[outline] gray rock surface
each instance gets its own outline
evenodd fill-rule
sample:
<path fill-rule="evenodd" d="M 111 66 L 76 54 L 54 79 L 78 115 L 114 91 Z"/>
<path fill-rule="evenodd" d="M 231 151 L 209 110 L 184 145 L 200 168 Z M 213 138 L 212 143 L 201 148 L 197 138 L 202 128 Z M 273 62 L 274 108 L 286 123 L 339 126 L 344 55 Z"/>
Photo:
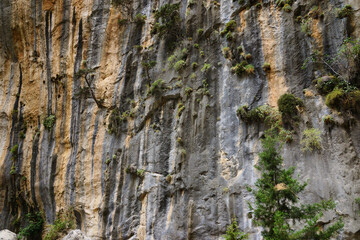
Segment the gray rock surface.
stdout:
<path fill-rule="evenodd" d="M 75 230 L 71 230 L 66 236 L 61 239 L 64 240 L 93 240 L 93 239 L 86 236 L 85 235 L 81 230 L 77 229 Z"/>
<path fill-rule="evenodd" d="M 300 179 L 309 183 L 300 200 L 309 203 L 332 198 L 337 204 L 335 212 L 327 213 L 324 226 L 328 226 L 340 216 L 344 219 L 345 227 L 339 238 L 343 240 L 360 240 L 359 206 L 354 199 L 360 196 L 360 117 L 355 115 L 349 119 L 326 106 L 324 97 L 318 94 L 313 81 L 316 77 L 329 75 L 327 68 L 310 65 L 304 70 L 301 65 L 318 48 L 324 56 L 336 53 L 345 38 L 360 38 L 360 2 L 355 0 L 298 0 L 293 4 L 291 13 L 275 6 L 274 0 L 263 0 L 261 9 L 247 4 L 254 1 L 245 0 L 243 4 L 233 0 L 201 1 L 173 0 L 169 1 L 141 0 L 131 1 L 131 13 L 112 6 L 110 0 L 71 1 L 35 0 L 1 0 L 0 6 L 0 132 L 0 222 L 9 230 L 18 231 L 20 227 L 11 224 L 20 217 L 20 226 L 26 225 L 25 214 L 30 210 L 44 212 L 46 222 L 52 224 L 60 211 L 72 210 L 77 227 L 85 234 L 94 239 L 193 239 L 216 240 L 223 235 L 233 216 L 237 216 L 240 228 L 250 234 L 250 240 L 261 240 L 261 231 L 253 225 L 247 202 L 254 199 L 245 186 L 254 184 L 260 173 L 254 168 L 261 148 L 260 139 L 267 127 L 261 123 L 247 124 L 239 119 L 236 113 L 238 107 L 247 104 L 252 108 L 266 104 L 274 106 L 281 93 L 289 92 L 303 99 L 305 106 L 298 125 L 294 126 L 294 139 L 282 149 L 285 166 L 295 166 Z M 168 48 L 173 42 L 150 33 L 154 22 L 154 10 L 167 3 L 180 3 L 181 26 L 178 30 L 180 36 L 174 52 Z M 300 144 L 304 130 L 313 127 L 321 130 L 322 149 L 317 152 L 302 152 Z M 241 58 L 239 46 L 250 56 L 255 73 L 238 76 L 230 70 Z M 310 35 L 303 32 L 297 18 L 308 14 L 315 4 L 324 12 L 324 17 L 310 20 L 312 31 Z M 186 67 L 178 72 L 168 63 L 168 58 L 185 49 Z M 233 41 L 228 41 L 219 34 L 231 19 L 237 21 Z M 84 78 L 76 75 L 81 70 L 94 70 L 87 78 L 95 96 L 105 106 L 99 108 L 89 92 Z M 148 95 L 149 88 L 156 79 L 163 79 L 166 85 L 162 94 Z M 336 18 L 336 10 L 351 3 L 355 11 L 351 18 Z M 322 116 L 332 114 L 339 124 L 331 127 L 324 124 Z M 44 128 L 44 119 L 53 114 L 57 117 L 51 129 Z M 144 24 L 137 24 L 131 20 L 139 13 L 146 15 L 147 19 Z M 156 60 L 155 67 L 146 72 L 143 62 Z M 271 71 L 267 73 L 261 68 L 265 61 L 271 63 Z M 224 58 L 223 47 L 231 48 L 231 57 Z M 305 87 L 315 93 L 310 98 L 304 95 Z M 115 108 L 122 114 L 114 116 L 115 122 L 110 121 Z M 86 237 L 76 229 L 71 236 Z M 206 63 L 211 65 L 208 71 L 200 71 Z M 10 151 L 16 144 L 19 148 L 15 154 Z M 191 68 L 193 62 L 198 63 L 198 68 Z M 121 24 L 121 19 L 128 19 L 127 24 Z"/>
<path fill-rule="evenodd" d="M 17 236 L 16 233 L 14 233 L 6 229 L 2 230 L 0 232 L 0 240 L 17 240 Z"/>

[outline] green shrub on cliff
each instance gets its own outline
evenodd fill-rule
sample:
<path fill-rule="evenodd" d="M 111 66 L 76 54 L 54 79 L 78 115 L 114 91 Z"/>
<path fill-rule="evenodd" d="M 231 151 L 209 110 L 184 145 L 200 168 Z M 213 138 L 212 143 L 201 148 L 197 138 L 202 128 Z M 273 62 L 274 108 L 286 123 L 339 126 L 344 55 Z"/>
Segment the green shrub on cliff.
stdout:
<path fill-rule="evenodd" d="M 54 126 L 56 119 L 55 115 L 51 115 L 53 114 L 50 115 L 44 119 L 44 120 L 43 124 L 46 129 L 51 130 L 52 127 Z"/>
<path fill-rule="evenodd" d="M 329 239 L 343 228 L 344 224 L 341 220 L 324 229 L 317 223 L 323 215 L 323 211 L 331 210 L 335 208 L 335 203 L 330 200 L 312 204 L 299 204 L 299 195 L 306 187 L 308 183 L 301 183 L 295 178 L 293 178 L 295 171 L 294 167 L 283 169 L 283 159 L 279 153 L 279 149 L 282 145 L 276 132 L 272 131 L 266 131 L 265 137 L 262 141 L 263 150 L 259 155 L 259 160 L 255 168 L 261 172 L 261 176 L 256 182 L 254 187 L 247 187 L 248 191 L 252 192 L 255 199 L 253 203 L 249 203 L 255 225 L 262 227 L 262 235 L 265 240 L 315 239 L 322 240 Z"/>
<path fill-rule="evenodd" d="M 350 17 L 352 15 L 353 11 L 353 9 L 351 5 L 346 5 L 341 9 L 337 9 L 337 17 L 340 18 Z"/>
<path fill-rule="evenodd" d="M 297 107 L 302 107 L 303 105 L 303 101 L 299 98 L 296 97 L 292 94 L 282 94 L 278 100 L 278 104 L 279 110 L 283 115 L 283 116 L 290 117 L 296 116 L 298 112 Z"/>
<path fill-rule="evenodd" d="M 321 148 L 321 136 L 320 138 L 321 133 L 319 129 L 312 128 L 304 130 L 303 134 L 303 138 L 300 143 L 302 146 L 302 151 L 307 151 L 320 150 Z"/>
<path fill-rule="evenodd" d="M 226 239 L 224 240 L 244 240 L 248 239 L 248 234 L 241 232 L 238 226 L 237 222 L 235 218 L 233 218 L 231 223 L 227 228 L 226 235 L 224 235 L 222 236 Z"/>
<path fill-rule="evenodd" d="M 19 233 L 18 234 L 18 238 L 20 239 L 24 238 L 29 239 L 41 239 L 41 236 L 43 228 L 44 220 L 41 212 L 31 212 L 25 215 L 25 219 L 27 223 L 25 227 L 21 229 Z"/>

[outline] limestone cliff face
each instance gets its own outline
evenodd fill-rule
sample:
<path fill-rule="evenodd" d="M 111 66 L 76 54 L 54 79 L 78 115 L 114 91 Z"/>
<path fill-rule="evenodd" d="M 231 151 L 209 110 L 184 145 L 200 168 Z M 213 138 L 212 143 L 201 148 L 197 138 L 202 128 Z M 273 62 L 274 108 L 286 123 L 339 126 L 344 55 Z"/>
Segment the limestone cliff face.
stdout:
<path fill-rule="evenodd" d="M 208 1 L 176 1 L 138 0 L 131 3 L 132 14 L 113 6 L 109 0 L 0 0 L 0 53 L 0 167 L 0 227 L 16 230 L 12 223 L 32 208 L 45 212 L 47 224 L 55 220 L 57 212 L 73 209 L 78 227 L 89 236 L 98 239 L 217 239 L 223 234 L 233 215 L 239 218 L 241 228 L 250 233 L 252 239 L 261 239 L 260 230 L 252 226 L 247 203 L 252 198 L 244 186 L 254 183 L 258 175 L 254 168 L 260 148 L 260 138 L 265 128 L 263 124 L 246 124 L 236 116 L 237 107 L 245 104 L 254 107 L 267 103 L 274 107 L 280 94 L 290 92 L 303 99 L 305 104 L 293 142 L 284 146 L 282 154 L 287 166 L 296 166 L 301 180 L 309 180 L 309 185 L 301 197 L 305 203 L 332 198 L 337 202 L 336 212 L 343 217 L 345 227 L 340 239 L 360 239 L 359 210 L 353 199 L 360 196 L 360 129 L 357 117 L 348 128 L 337 126 L 331 129 L 324 125 L 322 117 L 331 112 L 320 95 L 305 97 L 302 89 L 309 88 L 316 93 L 313 83 L 317 69 L 310 65 L 306 70 L 300 69 L 304 61 L 317 49 L 328 55 L 335 54 L 346 37 L 360 38 L 360 2 L 356 0 L 298 0 L 293 4 L 291 12 L 282 11 L 272 0 L 262 0 L 262 9 L 230 0 Z M 154 10 L 169 2 L 180 4 L 181 23 L 178 32 L 181 37 L 175 50 L 169 50 L 170 42 L 150 33 L 155 20 Z M 231 72 L 232 62 L 221 53 L 227 45 L 242 46 L 244 53 L 251 54 L 251 61 L 255 70 L 254 74 L 239 76 Z M 314 127 L 321 130 L 322 150 L 314 153 L 302 152 L 299 145 L 303 129 Z M 310 20 L 310 34 L 303 33 L 296 18 L 307 14 L 315 4 L 324 12 L 323 17 Z M 167 57 L 186 47 L 186 66 L 179 72 L 170 67 Z M 231 44 L 218 34 L 232 18 L 237 22 L 233 40 Z M 157 79 L 164 79 L 166 88 L 161 95 L 147 94 L 148 85 Z M 350 3 L 355 11 L 351 18 L 336 18 L 336 8 L 341 8 Z M 128 22 L 120 25 L 119 19 L 133 19 L 138 12 L 146 16 L 145 23 Z M 53 126 L 46 128 L 42 122 L 53 114 L 56 120 Z M 142 62 L 156 61 L 156 65 L 147 71 Z M 264 62 L 270 63 L 272 69 L 267 73 L 261 68 Z M 329 214 L 324 224 L 334 222 L 335 214 Z M 98 104 L 87 87 L 86 78 L 90 84 Z M 201 71 L 205 63 L 210 64 L 210 69 Z M 194 61 L 200 66 L 194 70 L 191 65 Z M 88 74 L 77 74 L 88 69 L 93 71 Z"/>

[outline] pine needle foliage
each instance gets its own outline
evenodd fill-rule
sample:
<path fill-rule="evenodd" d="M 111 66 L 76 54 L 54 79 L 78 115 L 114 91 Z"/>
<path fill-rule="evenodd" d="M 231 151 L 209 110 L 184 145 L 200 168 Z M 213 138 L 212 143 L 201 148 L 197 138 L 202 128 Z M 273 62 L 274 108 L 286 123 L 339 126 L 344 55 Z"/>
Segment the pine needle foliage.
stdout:
<path fill-rule="evenodd" d="M 259 155 L 260 159 L 256 167 L 261 173 L 261 177 L 255 182 L 255 188 L 247 188 L 255 195 L 255 202 L 249 205 L 253 213 L 255 224 L 263 228 L 262 234 L 265 240 L 323 240 L 328 239 L 340 230 L 344 225 L 341 220 L 324 230 L 317 222 L 322 216 L 324 211 L 335 208 L 335 203 L 331 200 L 313 204 L 299 204 L 298 194 L 305 189 L 307 183 L 300 183 L 297 179 L 293 177 L 295 171 L 294 167 L 286 169 L 282 169 L 283 160 L 278 151 L 281 146 L 280 139 L 276 132 L 269 130 L 265 133 L 265 137 L 262 141 L 263 151 Z M 305 224 L 303 228 L 297 229 L 297 223 Z"/>
<path fill-rule="evenodd" d="M 248 239 L 248 234 L 241 232 L 238 226 L 237 222 L 235 218 L 234 219 L 233 217 L 232 222 L 227 228 L 226 235 L 224 235 L 222 236 L 226 239 L 224 240 L 244 240 Z"/>

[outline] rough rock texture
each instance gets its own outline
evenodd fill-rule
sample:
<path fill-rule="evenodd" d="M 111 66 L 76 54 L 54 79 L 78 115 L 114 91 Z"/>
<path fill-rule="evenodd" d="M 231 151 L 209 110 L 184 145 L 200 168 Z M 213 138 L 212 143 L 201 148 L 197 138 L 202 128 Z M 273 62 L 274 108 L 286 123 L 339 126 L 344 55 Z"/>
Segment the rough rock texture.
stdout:
<path fill-rule="evenodd" d="M 71 230 L 66 236 L 61 239 L 64 240 L 93 240 L 90 238 L 85 236 L 81 231 L 82 230 L 77 229 L 75 230 Z"/>
<path fill-rule="evenodd" d="M 23 219 L 28 211 L 44 211 L 47 223 L 53 223 L 58 211 L 73 209 L 77 225 L 87 236 L 96 239 L 217 239 L 223 234 L 233 215 L 239 219 L 240 227 L 251 234 L 250 239 L 261 239 L 260 230 L 252 226 L 247 203 L 252 198 L 244 186 L 255 183 L 258 173 L 254 168 L 260 148 L 260 138 L 265 128 L 263 124 L 245 124 L 236 116 L 236 108 L 247 103 L 251 108 L 267 103 L 274 107 L 280 94 L 290 92 L 303 99 L 305 104 L 293 143 L 284 146 L 283 155 L 287 166 L 295 165 L 301 180 L 309 180 L 309 185 L 300 198 L 306 203 L 332 198 L 337 202 L 336 212 L 344 218 L 345 226 L 340 239 L 360 239 L 359 208 L 354 199 L 360 195 L 360 131 L 358 118 L 347 128 L 336 126 L 331 129 L 323 124 L 322 117 L 331 112 L 320 95 L 304 98 L 303 89 L 309 88 L 316 92 L 312 83 L 317 69 L 310 65 L 306 70 L 300 69 L 304 61 L 316 48 L 328 55 L 335 53 L 345 37 L 360 37 L 360 2 L 356 0 L 297 0 L 292 7 L 293 11 L 288 13 L 275 6 L 275 1 L 263 0 L 261 10 L 254 6 L 248 9 L 234 0 L 202 1 L 171 1 L 180 4 L 181 27 L 178 31 L 184 36 L 177 49 L 187 48 L 188 52 L 185 69 L 179 73 L 170 67 L 167 58 L 174 53 L 168 48 L 170 42 L 150 34 L 155 19 L 153 10 L 170 1 L 139 0 L 132 2 L 132 17 L 112 6 L 110 0 L 0 0 L 0 134 L 0 218 L 1 226 L 18 232 L 19 226 L 13 224 L 16 219 Z M 221 48 L 242 46 L 245 53 L 251 53 L 255 74 L 237 76 L 231 72 L 232 62 L 223 56 Z M 315 127 L 322 131 L 322 150 L 314 153 L 302 152 L 299 145 L 305 127 Z M 311 35 L 301 32 L 301 26 L 296 21 L 297 16 L 307 14 L 315 4 L 324 12 L 324 17 L 311 20 Z M 160 95 L 147 94 L 149 77 L 153 80 L 164 79 L 167 89 Z M 237 24 L 232 44 L 218 34 L 232 18 Z M 336 9 L 350 3 L 355 10 L 351 18 L 336 19 Z M 140 12 L 148 17 L 144 24 L 128 23 L 121 26 L 118 19 L 131 18 Z M 81 69 L 94 69 L 87 77 L 99 106 L 94 100 L 83 77 L 76 74 Z M 56 117 L 55 125 L 49 129 L 44 127 L 43 121 L 52 114 Z M 156 59 L 157 65 L 147 73 L 141 62 Z M 131 116 L 122 121 L 120 116 L 112 115 L 114 108 L 121 113 L 131 110 Z M 264 61 L 271 63 L 270 73 L 262 71 Z M 205 63 L 211 64 L 209 71 L 200 71 Z M 198 62 L 199 68 L 192 70 L 191 62 Z M 335 220 L 335 214 L 329 215 L 329 224 Z M 191 87 L 193 91 L 185 95 L 185 87 Z M 17 153 L 10 153 L 14 145 L 18 145 Z M 138 50 L 134 45 L 143 45 L 143 50 Z M 201 49 L 193 47 L 196 42 Z"/>
<path fill-rule="evenodd" d="M 17 235 L 14 233 L 6 229 L 5 230 L 1 230 L 0 233 L 0 240 L 17 240 Z"/>

